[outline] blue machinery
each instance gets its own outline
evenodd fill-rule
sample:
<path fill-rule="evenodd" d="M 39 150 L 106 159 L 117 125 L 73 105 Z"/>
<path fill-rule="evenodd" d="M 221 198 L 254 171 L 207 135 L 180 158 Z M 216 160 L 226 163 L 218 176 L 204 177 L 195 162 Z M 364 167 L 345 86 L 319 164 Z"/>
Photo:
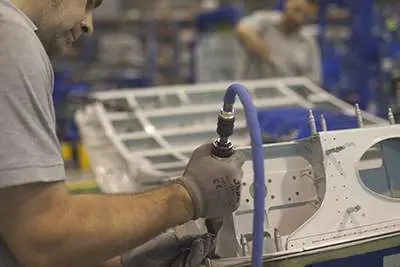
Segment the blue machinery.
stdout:
<path fill-rule="evenodd" d="M 318 22 L 320 28 L 319 43 L 321 48 L 323 64 L 324 87 L 333 93 L 351 102 L 358 102 L 361 109 L 367 110 L 376 99 L 377 108 L 373 112 L 380 116 L 384 117 L 388 106 L 393 105 L 393 93 L 389 84 L 399 67 L 400 59 L 400 52 L 399 17 L 393 18 L 389 22 L 386 17 L 385 9 L 393 9 L 397 1 L 359 0 L 320 0 L 319 5 Z M 335 44 L 326 34 L 331 26 L 345 26 L 349 32 L 349 36 Z M 330 19 L 328 13 L 333 5 L 349 12 L 349 17 L 341 19 Z M 284 0 L 279 0 L 276 6 L 277 9 L 282 9 Z M 385 3 L 390 2 L 390 6 L 385 7 Z M 385 67 L 389 62 L 390 67 Z"/>
<path fill-rule="evenodd" d="M 347 9 L 350 16 L 348 23 L 348 29 L 351 35 L 344 42 L 347 47 L 347 52 L 345 52 L 342 59 L 342 73 L 343 77 L 340 86 L 344 87 L 343 89 L 351 91 L 357 95 L 358 101 L 361 109 L 367 109 L 371 99 L 372 89 L 370 85 L 372 79 L 376 79 L 376 73 L 379 68 L 380 63 L 377 46 L 377 39 L 373 36 L 374 18 L 373 0 L 326 0 L 320 2 L 320 7 L 318 17 L 321 33 L 319 39 L 322 49 L 322 54 L 324 54 L 324 45 L 328 42 L 325 34 L 329 23 L 327 16 L 328 9 L 334 4 Z"/>
<path fill-rule="evenodd" d="M 399 17 L 389 18 L 389 14 L 385 14 L 385 9 L 395 9 L 398 3 L 392 2 L 390 6 L 385 4 L 386 1 L 362 0 L 325 0 L 319 1 L 320 5 L 318 19 L 321 33 L 319 37 L 324 62 L 325 72 L 325 86 L 328 90 L 336 86 L 341 88 L 341 92 L 337 93 L 342 97 L 346 97 L 346 94 L 353 93 L 357 97 L 352 101 L 359 102 L 361 109 L 367 110 L 372 104 L 376 105 L 375 110 L 370 110 L 382 117 L 386 116 L 386 111 L 388 106 L 398 105 L 393 102 L 393 94 L 392 89 L 389 84 L 399 66 L 400 52 Z M 327 30 L 331 23 L 328 17 L 328 9 L 334 5 L 338 6 L 348 11 L 349 17 L 345 21 L 341 23 L 346 25 L 350 34 L 343 42 L 344 51 L 340 54 L 328 50 L 333 48 L 326 35 Z M 329 74 L 326 72 L 335 65 L 340 74 L 338 78 L 329 81 Z M 331 22 L 335 25 L 336 22 Z"/>

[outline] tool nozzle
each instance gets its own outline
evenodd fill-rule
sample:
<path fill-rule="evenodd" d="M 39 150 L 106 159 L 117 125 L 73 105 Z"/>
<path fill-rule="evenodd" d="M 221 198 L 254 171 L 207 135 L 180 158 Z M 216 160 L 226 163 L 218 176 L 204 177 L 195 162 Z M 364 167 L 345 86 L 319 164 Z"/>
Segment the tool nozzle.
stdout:
<path fill-rule="evenodd" d="M 234 152 L 233 146 L 229 138 L 233 134 L 234 128 L 235 117 L 233 111 L 234 110 L 227 112 L 222 109 L 219 114 L 218 119 L 217 129 L 217 133 L 219 137 L 214 143 L 213 151 L 212 152 L 214 156 L 222 158 L 227 158 L 231 156 Z"/>

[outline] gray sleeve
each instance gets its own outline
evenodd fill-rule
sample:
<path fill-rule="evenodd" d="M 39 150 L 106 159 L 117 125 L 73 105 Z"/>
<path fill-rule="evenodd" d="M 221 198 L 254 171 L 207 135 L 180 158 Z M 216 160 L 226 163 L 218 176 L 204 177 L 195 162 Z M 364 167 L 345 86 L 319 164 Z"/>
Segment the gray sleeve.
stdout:
<path fill-rule="evenodd" d="M 49 72 L 49 63 L 42 50 L 34 33 L 19 25 L 10 23 L 1 23 L 0 28 L 0 34 L 2 38 L 0 45 L 0 188 L 38 182 L 45 182 L 65 180 L 65 173 L 58 140 L 56 135 L 54 113 L 51 97 L 52 87 L 52 78 Z"/>
<path fill-rule="evenodd" d="M 266 23 L 270 24 L 266 21 L 264 12 L 258 11 L 257 11 L 244 18 L 240 21 L 240 25 L 241 25 L 254 30 L 255 31 L 260 34 L 264 31 L 265 25 Z"/>

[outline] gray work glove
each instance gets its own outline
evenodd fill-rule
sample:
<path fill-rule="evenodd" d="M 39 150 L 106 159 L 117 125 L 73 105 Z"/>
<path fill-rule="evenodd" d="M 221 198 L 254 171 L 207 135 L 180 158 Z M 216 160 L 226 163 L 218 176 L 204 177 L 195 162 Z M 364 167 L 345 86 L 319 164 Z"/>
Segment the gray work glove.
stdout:
<path fill-rule="evenodd" d="M 194 151 L 190 160 L 184 172 L 183 176 L 175 181 L 185 186 L 191 197 L 194 205 L 195 214 L 194 219 L 201 218 L 213 218 L 222 217 L 230 214 L 236 210 L 239 206 L 241 191 L 241 184 L 243 173 L 241 168 L 245 161 L 244 155 L 237 151 L 229 158 L 221 159 L 213 157 L 211 153 L 213 147 L 211 141 L 199 147 Z"/>
<path fill-rule="evenodd" d="M 194 237 L 189 237 L 179 240 L 174 233 L 166 233 L 157 237 L 125 254 L 121 258 L 122 266 L 125 267 L 199 267 L 206 258 L 215 248 L 215 236 L 210 234 Z"/>

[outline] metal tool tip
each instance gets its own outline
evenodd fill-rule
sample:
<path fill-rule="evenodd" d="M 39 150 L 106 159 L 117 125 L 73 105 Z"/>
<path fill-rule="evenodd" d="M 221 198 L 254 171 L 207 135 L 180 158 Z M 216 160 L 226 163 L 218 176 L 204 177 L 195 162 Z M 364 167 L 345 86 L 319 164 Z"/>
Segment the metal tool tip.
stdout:
<path fill-rule="evenodd" d="M 311 134 L 314 135 L 318 134 L 317 133 L 317 130 L 315 118 L 313 113 L 312 109 L 309 109 L 308 114 L 309 112 L 308 117 L 311 130 Z"/>
<path fill-rule="evenodd" d="M 327 128 L 327 124 L 324 114 L 322 114 L 320 115 L 320 119 L 321 127 L 322 131 L 326 132 L 328 130 Z"/>
<path fill-rule="evenodd" d="M 356 104 L 355 105 L 355 114 L 357 119 L 357 123 L 359 128 L 363 128 L 364 124 L 362 113 L 358 103 Z"/>
<path fill-rule="evenodd" d="M 389 107 L 388 110 L 388 118 L 390 125 L 394 125 L 395 123 L 395 119 L 394 114 L 392 108 Z"/>

